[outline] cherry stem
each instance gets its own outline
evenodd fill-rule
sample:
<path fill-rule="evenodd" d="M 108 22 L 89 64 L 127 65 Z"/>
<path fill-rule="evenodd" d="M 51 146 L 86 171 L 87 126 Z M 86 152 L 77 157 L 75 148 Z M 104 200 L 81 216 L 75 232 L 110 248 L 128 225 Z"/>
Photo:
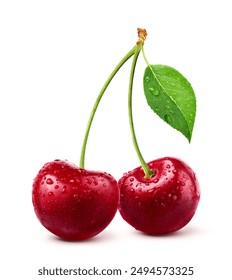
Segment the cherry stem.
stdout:
<path fill-rule="evenodd" d="M 131 68 L 129 83 L 128 98 L 128 109 L 129 121 L 132 138 L 133 144 L 138 157 L 142 167 L 145 174 L 145 178 L 150 178 L 154 176 L 154 172 L 149 168 L 142 155 L 139 148 L 135 132 L 133 119 L 132 100 L 133 84 L 135 71 L 137 60 L 139 56 L 143 43 L 143 41 L 141 44 L 137 44 L 134 55 Z"/>
<path fill-rule="evenodd" d="M 79 166 L 80 168 L 84 168 L 85 164 L 85 156 L 87 143 L 91 126 L 97 109 L 102 97 L 104 94 L 108 86 L 116 74 L 119 70 L 130 57 L 134 55 L 135 51 L 135 50 L 137 46 L 134 46 L 122 59 L 117 65 L 112 72 L 106 81 L 101 90 L 95 102 L 89 117 L 86 128 L 84 136 L 83 144 L 82 145 L 80 159 Z"/>
<path fill-rule="evenodd" d="M 147 65 L 152 71 L 153 73 L 153 70 L 149 62 L 148 61 L 146 56 L 145 53 L 143 46 L 142 44 L 141 49 L 142 49 L 142 53 L 144 60 Z"/>

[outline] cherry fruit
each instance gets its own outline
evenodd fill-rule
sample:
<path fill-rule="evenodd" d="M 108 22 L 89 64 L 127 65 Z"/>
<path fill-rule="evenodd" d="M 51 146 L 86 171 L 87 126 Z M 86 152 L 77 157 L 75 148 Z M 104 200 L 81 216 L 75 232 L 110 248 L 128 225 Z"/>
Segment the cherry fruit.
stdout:
<path fill-rule="evenodd" d="M 119 197 L 119 190 L 116 180 L 110 175 L 106 173 L 93 171 L 88 171 L 82 168 L 79 168 L 73 164 L 67 161 L 55 160 L 44 165 L 35 178 L 33 184 L 32 198 L 35 212 L 42 225 L 55 235 L 67 240 L 82 240 L 92 237 L 96 235 L 106 228 L 113 218 L 117 210 Z"/>
<path fill-rule="evenodd" d="M 199 184 L 194 172 L 192 170 L 186 163 L 178 159 L 169 157 L 165 157 L 149 162 L 148 167 L 154 172 L 154 176 L 145 179 L 143 168 L 139 167 L 127 173 L 119 180 L 120 198 L 119 211 L 124 220 L 136 229 L 145 233 L 154 235 L 167 234 L 178 230 L 184 227 L 192 218 L 197 208 L 200 197 L 200 193 Z"/>
<path fill-rule="evenodd" d="M 144 75 L 144 91 L 148 104 L 155 113 L 161 117 L 164 121 L 183 134 L 190 142 L 196 113 L 196 100 L 194 92 L 190 84 L 183 75 L 173 68 L 163 65 L 151 65 L 146 58 L 143 47 L 147 34 L 145 29 L 138 28 L 138 40 L 135 45 L 122 59 L 116 66 L 104 84 L 94 104 L 88 120 L 82 146 L 79 167 L 67 161 L 55 160 L 44 165 L 35 178 L 33 184 L 32 198 L 35 212 L 42 225 L 57 236 L 69 240 L 80 240 L 89 238 L 98 234 L 109 224 L 115 215 L 118 207 L 123 218 L 136 229 L 149 234 L 165 234 L 179 230 L 191 220 L 197 208 L 200 197 L 200 191 L 197 179 L 191 168 L 181 160 L 168 157 L 155 160 L 147 164 L 142 155 L 135 135 L 132 107 L 132 99 L 133 83 L 136 65 L 141 50 L 147 66 Z M 128 96 L 128 115 L 133 144 L 141 166 L 127 173 L 117 182 L 110 174 L 100 172 L 84 170 L 86 147 L 92 122 L 100 102 L 108 86 L 116 74 L 130 57 L 133 57 L 129 79 Z"/>

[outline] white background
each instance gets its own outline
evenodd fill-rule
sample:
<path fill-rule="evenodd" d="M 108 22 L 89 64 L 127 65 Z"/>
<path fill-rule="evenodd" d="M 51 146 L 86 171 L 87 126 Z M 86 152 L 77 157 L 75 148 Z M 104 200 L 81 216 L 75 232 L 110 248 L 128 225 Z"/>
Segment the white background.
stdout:
<path fill-rule="evenodd" d="M 82 1 L 57 0 L 21 1 L 2 0 L 0 4 L 0 173 L 1 260 L 1 274 L 4 279 L 79 279 L 71 276 L 37 276 L 38 268 L 75 268 L 80 267 L 119 268 L 130 271 L 130 266 L 194 266 L 195 275 L 187 277 L 175 276 L 157 277 L 157 279 L 209 279 L 213 278 L 229 279 L 231 244 L 231 198 L 232 194 L 231 165 L 231 48 L 231 30 L 232 22 L 230 1 L 143 0 L 123 1 L 90 0 Z M 146 28 L 148 33 L 145 49 L 149 61 L 154 64 L 159 63 L 169 65 L 179 70 L 191 82 L 197 97 L 197 115 L 191 144 L 178 132 L 169 127 L 150 110 L 143 95 L 142 80 L 145 64 L 141 56 L 137 66 L 134 95 L 134 110 L 137 135 L 141 150 L 147 161 L 163 156 L 174 156 L 183 159 L 194 169 L 200 182 L 202 195 L 198 210 L 190 224 L 175 234 L 163 237 L 150 237 L 137 232 L 123 221 L 118 214 L 106 230 L 93 239 L 76 243 L 60 241 L 41 226 L 34 213 L 31 198 L 32 181 L 43 164 L 56 158 L 67 159 L 78 164 L 81 145 L 86 123 L 94 101 L 105 80 L 118 62 L 133 46 L 137 39 L 137 27 Z M 95 118 L 87 147 L 86 168 L 110 172 L 117 180 L 125 172 L 137 167 L 139 163 L 131 142 L 127 117 L 127 92 L 130 62 L 128 62 L 116 76 L 103 99 Z M 133 276 L 134 279 L 156 279 L 151 276 Z M 126 275 L 116 279 L 129 279 L 133 277 Z"/>

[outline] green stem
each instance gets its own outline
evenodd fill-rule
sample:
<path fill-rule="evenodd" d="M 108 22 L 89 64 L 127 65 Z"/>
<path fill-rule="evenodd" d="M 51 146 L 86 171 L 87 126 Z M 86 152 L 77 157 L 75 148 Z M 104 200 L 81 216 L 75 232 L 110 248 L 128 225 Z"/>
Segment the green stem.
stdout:
<path fill-rule="evenodd" d="M 154 172 L 149 168 L 142 155 L 139 148 L 135 132 L 133 119 L 132 102 L 133 83 L 135 70 L 138 57 L 141 50 L 141 46 L 142 44 L 138 45 L 137 44 L 135 51 L 132 63 L 131 69 L 129 82 L 128 99 L 128 107 L 129 121 L 132 138 L 133 144 L 138 157 L 142 167 L 145 174 L 145 178 L 150 178 L 154 176 Z"/>
<path fill-rule="evenodd" d="M 157 78 L 157 77 L 151 65 L 147 59 L 147 58 L 144 51 L 143 44 L 141 48 L 142 50 L 142 54 L 145 62 L 150 69 L 156 79 L 161 87 L 162 87 L 162 86 Z"/>
<path fill-rule="evenodd" d="M 95 102 L 89 117 L 89 119 L 87 123 L 86 129 L 82 146 L 80 158 L 79 167 L 84 168 L 85 164 L 85 155 L 87 143 L 91 126 L 97 109 L 103 95 L 111 81 L 116 74 L 119 70 L 130 57 L 134 55 L 136 47 L 135 45 L 122 59 L 117 65 L 108 78 L 102 88 Z"/>
<path fill-rule="evenodd" d="M 150 64 L 147 59 L 144 51 L 143 44 L 141 48 L 142 49 L 142 53 L 144 60 L 147 65 L 147 66 L 151 68 Z"/>

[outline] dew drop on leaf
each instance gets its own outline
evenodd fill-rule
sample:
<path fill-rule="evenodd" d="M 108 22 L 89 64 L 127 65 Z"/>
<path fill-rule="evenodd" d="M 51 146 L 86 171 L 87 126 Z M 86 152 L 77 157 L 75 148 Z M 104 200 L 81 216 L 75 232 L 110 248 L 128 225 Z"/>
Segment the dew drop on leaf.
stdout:
<path fill-rule="evenodd" d="M 151 87 L 150 89 L 149 87 L 149 91 L 150 91 L 152 95 L 157 96 L 159 95 L 159 91 L 158 90 Z"/>
<path fill-rule="evenodd" d="M 165 120 L 168 124 L 172 123 L 172 119 L 170 115 L 166 114 L 165 114 L 164 118 Z"/>

